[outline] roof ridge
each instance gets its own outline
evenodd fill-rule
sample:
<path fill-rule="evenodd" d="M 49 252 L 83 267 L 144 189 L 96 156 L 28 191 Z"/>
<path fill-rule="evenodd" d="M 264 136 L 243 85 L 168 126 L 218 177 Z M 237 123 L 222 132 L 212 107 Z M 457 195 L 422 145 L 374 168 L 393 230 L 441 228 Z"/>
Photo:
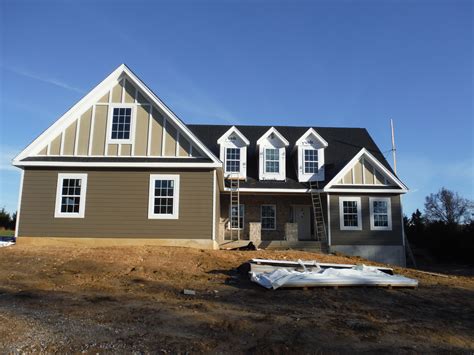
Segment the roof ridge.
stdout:
<path fill-rule="evenodd" d="M 231 126 L 240 127 L 262 127 L 269 128 L 273 127 L 296 128 L 306 128 L 304 129 L 313 128 L 336 129 L 353 129 L 368 130 L 364 127 L 347 127 L 337 126 L 339 127 L 333 126 L 301 126 L 279 125 L 262 125 L 240 124 L 215 124 L 195 123 L 188 123 L 185 125 L 192 126 L 202 126 L 225 127 L 233 127 Z"/>

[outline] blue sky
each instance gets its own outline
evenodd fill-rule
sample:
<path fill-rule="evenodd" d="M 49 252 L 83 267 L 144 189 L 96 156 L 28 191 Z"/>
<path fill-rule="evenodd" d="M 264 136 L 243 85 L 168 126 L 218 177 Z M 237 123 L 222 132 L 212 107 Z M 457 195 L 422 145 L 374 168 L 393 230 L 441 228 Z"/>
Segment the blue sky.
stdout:
<path fill-rule="evenodd" d="M 0 0 L 0 207 L 4 206 L 10 211 L 16 210 L 19 179 L 19 170 L 10 166 L 9 160 L 122 62 L 131 67 L 186 123 L 216 123 L 366 127 L 383 152 L 390 149 L 389 117 L 395 120 L 399 175 L 412 190 L 404 198 L 405 214 L 423 207 L 424 197 L 444 185 L 474 199 L 473 86 L 473 4 L 470 0 L 423 1 L 406 0 L 392 1 L 225 1 L 48 1 Z"/>

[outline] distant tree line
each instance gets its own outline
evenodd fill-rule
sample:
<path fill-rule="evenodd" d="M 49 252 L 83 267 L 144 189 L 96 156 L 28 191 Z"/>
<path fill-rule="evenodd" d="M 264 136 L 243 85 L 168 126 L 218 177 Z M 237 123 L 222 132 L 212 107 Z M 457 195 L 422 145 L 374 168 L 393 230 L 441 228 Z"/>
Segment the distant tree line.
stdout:
<path fill-rule="evenodd" d="M 6 208 L 2 208 L 0 211 L 0 230 L 4 229 L 7 230 L 13 230 L 15 229 L 16 221 L 16 217 L 17 213 L 16 212 L 11 215 L 4 209 Z"/>
<path fill-rule="evenodd" d="M 431 194 L 425 198 L 424 213 L 420 212 L 418 209 L 412 214 L 411 218 L 404 216 L 405 230 L 409 243 L 413 245 L 418 249 L 425 249 L 434 257 L 439 261 L 446 262 L 457 262 L 474 264 L 474 205 L 472 201 L 462 197 L 457 193 L 443 187 L 436 194 Z"/>

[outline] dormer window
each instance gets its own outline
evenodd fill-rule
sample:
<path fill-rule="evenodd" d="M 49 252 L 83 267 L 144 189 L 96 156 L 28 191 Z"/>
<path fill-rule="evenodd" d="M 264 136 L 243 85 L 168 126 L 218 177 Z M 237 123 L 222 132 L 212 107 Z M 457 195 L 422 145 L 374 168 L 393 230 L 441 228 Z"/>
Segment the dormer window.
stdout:
<path fill-rule="evenodd" d="M 259 180 L 286 180 L 286 168 L 285 164 L 286 156 L 286 148 L 290 143 L 272 126 L 257 142 L 257 146 L 259 147 Z"/>
<path fill-rule="evenodd" d="M 317 174 L 319 169 L 318 168 L 318 150 L 314 149 L 304 149 L 304 173 L 307 174 Z"/>
<path fill-rule="evenodd" d="M 325 177 L 324 164 L 324 152 L 328 144 L 313 128 L 311 128 L 304 133 L 296 143 L 297 153 L 296 157 L 298 169 L 298 178 L 300 182 L 315 181 L 323 181 Z"/>
<path fill-rule="evenodd" d="M 225 162 L 225 172 L 230 173 L 240 172 L 240 148 L 225 148 L 226 152 L 225 157 L 226 155 Z"/>
<path fill-rule="evenodd" d="M 279 174 L 280 170 L 280 164 L 279 149 L 271 148 L 266 148 L 265 151 L 265 173 L 272 174 L 272 173 Z"/>
<path fill-rule="evenodd" d="M 246 179 L 247 155 L 247 147 L 249 143 L 248 139 L 234 126 L 233 126 L 219 138 L 217 142 L 220 146 L 220 159 L 222 159 L 225 177 L 229 177 L 242 179 Z"/>

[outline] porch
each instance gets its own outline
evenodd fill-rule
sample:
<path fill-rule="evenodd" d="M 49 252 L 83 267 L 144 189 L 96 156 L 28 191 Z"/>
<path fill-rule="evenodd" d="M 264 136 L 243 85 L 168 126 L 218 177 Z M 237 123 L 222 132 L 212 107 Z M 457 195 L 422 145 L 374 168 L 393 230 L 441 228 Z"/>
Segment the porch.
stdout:
<path fill-rule="evenodd" d="M 322 245 L 321 241 L 316 237 L 311 194 L 283 194 L 279 195 L 267 194 L 240 194 L 240 201 L 241 206 L 237 217 L 236 205 L 231 212 L 229 195 L 221 195 L 220 204 L 220 212 L 218 238 L 218 242 L 221 248 L 237 248 L 247 245 L 250 241 L 257 247 L 267 249 L 296 249 L 316 251 L 326 250 L 327 245 Z M 327 226 L 327 199 L 325 194 L 321 196 L 324 220 Z"/>

